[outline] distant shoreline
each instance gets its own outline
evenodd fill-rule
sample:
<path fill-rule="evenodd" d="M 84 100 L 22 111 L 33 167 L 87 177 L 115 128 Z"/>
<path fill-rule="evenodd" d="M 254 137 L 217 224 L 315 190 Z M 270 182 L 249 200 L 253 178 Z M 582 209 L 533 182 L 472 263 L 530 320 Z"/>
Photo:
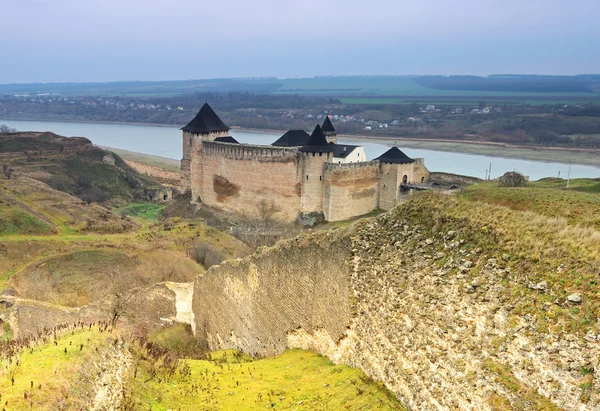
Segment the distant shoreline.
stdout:
<path fill-rule="evenodd" d="M 600 167 L 600 149 L 565 148 L 523 145 L 469 140 L 457 140 L 434 138 L 425 138 L 419 139 L 396 136 L 377 136 L 346 134 L 338 136 L 346 140 L 358 140 L 378 142 L 390 146 L 397 142 L 402 142 L 401 147 L 426 149 L 428 150 L 460 153 L 464 154 L 485 155 L 499 157 L 548 162 L 570 163 L 589 166 Z M 179 128 L 177 125 L 158 123 L 126 122 L 83 120 L 22 119 L 16 118 L 0 118 L 0 125 L 3 120 L 13 121 L 51 122 L 74 123 L 107 124 L 141 126 Z M 285 130 L 279 130 L 252 128 L 244 128 L 233 125 L 232 129 L 244 132 L 256 132 L 278 134 L 284 134 Z"/>

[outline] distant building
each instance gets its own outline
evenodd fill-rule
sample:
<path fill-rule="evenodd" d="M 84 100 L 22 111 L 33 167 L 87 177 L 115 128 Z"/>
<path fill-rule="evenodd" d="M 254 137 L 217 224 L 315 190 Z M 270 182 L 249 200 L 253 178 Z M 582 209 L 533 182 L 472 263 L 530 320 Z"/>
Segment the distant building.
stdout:
<path fill-rule="evenodd" d="M 361 146 L 341 144 L 332 145 L 334 149 L 333 154 L 333 163 L 349 163 L 366 161 L 366 155 L 363 147 Z"/>
<path fill-rule="evenodd" d="M 432 112 L 436 110 L 436 109 L 435 105 L 428 105 L 425 107 L 425 111 L 430 112 Z"/>

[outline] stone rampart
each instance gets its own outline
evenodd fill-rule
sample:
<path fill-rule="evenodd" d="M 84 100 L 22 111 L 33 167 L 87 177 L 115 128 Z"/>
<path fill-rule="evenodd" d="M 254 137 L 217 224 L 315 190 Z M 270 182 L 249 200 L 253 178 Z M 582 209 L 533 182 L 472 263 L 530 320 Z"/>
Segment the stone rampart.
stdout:
<path fill-rule="evenodd" d="M 366 214 L 378 208 L 379 186 L 379 161 L 362 162 L 341 164 L 329 163 L 325 164 L 323 206 L 325 218 L 329 221 L 339 221 Z"/>
<path fill-rule="evenodd" d="M 202 178 L 200 194 L 203 203 L 229 211 L 247 215 L 253 217 L 257 217 L 259 205 L 263 199 L 269 206 L 273 204 L 282 211 L 275 214 L 274 218 L 290 222 L 296 219 L 300 211 L 300 190 L 296 150 L 286 148 L 266 146 L 260 146 L 204 141 L 203 145 L 201 162 L 202 172 L 198 173 Z"/>
<path fill-rule="evenodd" d="M 193 294 L 194 332 L 197 337 L 207 341 L 211 348 L 238 348 L 257 356 L 279 355 L 287 346 L 288 333 L 298 329 L 328 334 L 335 342 L 344 336 L 351 314 L 350 270 L 351 256 L 350 240 L 334 232 L 317 236 L 305 236 L 284 242 L 275 247 L 257 252 L 250 258 L 228 261 L 219 266 L 211 268 L 206 275 L 197 278 Z"/>
<path fill-rule="evenodd" d="M 196 279 L 193 298 L 194 328 L 197 337 L 206 341 L 211 349 L 238 348 L 257 356 L 278 354 L 288 347 L 311 349 L 329 357 L 332 361 L 359 367 L 369 376 L 384 383 L 411 410 L 488 410 L 511 409 L 592 411 L 599 409 L 600 346 L 597 326 L 584 335 L 576 330 L 556 332 L 551 330 L 561 322 L 539 323 L 535 309 L 554 317 L 562 309 L 590 309 L 582 303 L 568 303 L 562 290 L 542 281 L 544 273 L 540 272 L 532 286 L 530 280 L 531 262 L 523 257 L 502 257 L 507 252 L 497 245 L 513 242 L 507 231 L 493 231 L 494 224 L 502 219 L 513 221 L 504 207 L 490 207 L 485 214 L 468 203 L 442 196 L 430 196 L 411 201 L 377 218 L 361 220 L 348 228 L 334 232 L 322 232 L 279 243 L 276 247 L 262 250 L 243 259 L 225 262 Z M 545 224 L 547 247 L 558 251 L 567 226 Z M 532 221 L 524 230 L 535 231 L 539 225 Z M 461 209 L 459 218 L 447 211 Z M 535 312 L 533 316 L 525 311 L 529 307 Z M 532 301 L 541 301 L 538 309 Z"/>

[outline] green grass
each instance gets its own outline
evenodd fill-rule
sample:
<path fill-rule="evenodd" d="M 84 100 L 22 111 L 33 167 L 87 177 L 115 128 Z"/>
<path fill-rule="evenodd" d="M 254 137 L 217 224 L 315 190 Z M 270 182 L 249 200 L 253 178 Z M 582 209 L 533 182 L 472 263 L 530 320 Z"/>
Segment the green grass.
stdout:
<path fill-rule="evenodd" d="M 569 224 L 600 229 L 600 179 L 575 179 L 570 182 L 569 189 L 566 188 L 566 180 L 552 178 L 528 183 L 522 187 L 502 187 L 496 182 L 488 182 L 466 187 L 464 197 L 470 200 L 505 206 L 517 211 L 531 211 L 549 217 L 557 217 L 564 218 Z"/>
<path fill-rule="evenodd" d="M 12 362 L 5 358 L 0 359 L 0 387 L 1 401 L 5 408 L 13 410 L 38 409 L 50 409 L 57 406 L 58 402 L 69 390 L 71 386 L 77 382 L 77 373 L 78 367 L 84 359 L 94 354 L 97 347 L 103 344 L 111 333 L 99 333 L 96 327 L 65 334 L 57 340 L 57 345 L 51 342 L 43 345 L 32 344 L 32 348 L 23 350 L 20 354 L 16 355 L 17 362 L 13 356 Z"/>
<path fill-rule="evenodd" d="M 150 363 L 139 362 L 137 376 L 132 385 L 132 398 L 137 409 L 168 410 L 255 410 L 269 408 L 297 410 L 399 410 L 404 409 L 389 391 L 366 377 L 360 370 L 341 365 L 335 365 L 326 358 L 311 352 L 299 350 L 289 350 L 278 356 L 254 361 L 233 351 L 223 351 L 211 354 L 211 360 L 187 360 L 172 377 L 161 375 L 153 379 L 149 371 L 157 368 Z"/>
<path fill-rule="evenodd" d="M 127 216 L 132 216 L 150 220 L 156 220 L 159 212 L 166 206 L 152 203 L 130 203 L 125 206 L 115 210 L 118 213 Z"/>
<path fill-rule="evenodd" d="M 31 234 L 48 234 L 54 232 L 53 228 L 40 220 L 22 211 L 11 209 L 7 211 L 5 206 L 0 209 L 0 235 Z"/>

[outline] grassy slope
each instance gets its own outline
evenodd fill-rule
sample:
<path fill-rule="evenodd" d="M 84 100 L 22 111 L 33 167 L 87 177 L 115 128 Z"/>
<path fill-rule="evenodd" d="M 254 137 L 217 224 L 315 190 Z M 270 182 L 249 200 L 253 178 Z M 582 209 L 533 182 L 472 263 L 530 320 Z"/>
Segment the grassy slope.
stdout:
<path fill-rule="evenodd" d="M 470 248 L 480 247 L 482 255 L 493 256 L 511 270 L 502 278 L 502 285 L 505 289 L 503 299 L 504 303 L 513 307 L 512 314 L 517 322 L 521 316 L 528 314 L 534 318 L 534 327 L 541 332 L 551 331 L 558 334 L 561 330 L 584 334 L 590 330 L 595 331 L 597 314 L 600 310 L 600 293 L 597 288 L 600 283 L 600 231 L 570 224 L 563 218 L 548 217 L 533 211 L 515 211 L 505 206 L 430 193 L 418 196 L 401 207 L 411 223 L 422 225 L 434 236 L 452 230 L 460 232 L 467 237 L 466 241 Z M 571 293 L 581 294 L 583 302 L 574 307 L 564 303 Z M 547 290 L 543 293 L 532 293 L 529 285 L 547 281 Z M 469 273 L 474 279 L 481 269 L 477 267 Z M 442 259 L 437 263 L 443 265 L 446 261 Z M 466 284 L 473 279 L 467 277 Z"/>
<path fill-rule="evenodd" d="M 59 399 L 68 393 L 70 387 L 77 382 L 78 375 L 77 371 L 82 361 L 94 355 L 95 349 L 105 343 L 106 339 L 112 335 L 108 332 L 100 333 L 95 326 L 92 330 L 80 330 L 73 333 L 67 333 L 57 340 L 57 344 L 50 342 L 43 344 L 33 344 L 31 349 L 23 350 L 18 356 L 18 362 L 14 361 L 10 362 L 6 358 L 0 359 L 0 387 L 1 401 L 7 409 L 15 410 L 28 409 L 49 409 L 56 406 Z"/>
<path fill-rule="evenodd" d="M 254 410 L 268 408 L 303 410 L 397 410 L 402 408 L 395 398 L 388 393 L 385 389 L 366 378 L 359 370 L 344 366 L 336 366 L 327 359 L 314 353 L 298 350 L 289 350 L 276 357 L 249 362 L 237 359 L 234 352 L 218 352 L 211 356 L 217 361 L 195 360 L 187 360 L 186 363 L 192 375 L 188 378 L 176 376 L 162 381 L 152 380 L 144 382 L 150 376 L 145 372 L 139 372 L 133 390 L 136 405 L 155 410 L 179 409 L 184 410 Z"/>
<path fill-rule="evenodd" d="M 5 235 L 12 234 L 41 234 L 57 232 L 62 233 L 85 232 L 116 233 L 130 231 L 136 228 L 136 224 L 113 213 L 108 209 L 94 204 L 89 205 L 77 198 L 61 191 L 55 190 L 40 181 L 21 174 L 14 174 L 10 180 L 0 174 L 0 188 L 4 195 L 2 200 L 5 207 L 0 208 L 0 227 L 5 225 Z M 18 219 L 19 224 L 15 224 L 15 215 L 21 215 Z M 22 214 L 28 214 L 28 218 L 22 216 Z"/>
<path fill-rule="evenodd" d="M 299 350 L 289 350 L 278 356 L 254 361 L 248 356 L 232 351 L 222 351 L 210 354 L 208 360 L 189 359 L 184 361 L 173 375 L 167 375 L 148 359 L 147 350 L 138 347 L 137 377 L 132 382 L 130 395 L 136 408 L 141 409 L 165 410 L 174 409 L 186 410 L 257 409 L 271 408 L 301 410 L 368 410 L 403 409 L 397 401 L 385 388 L 367 378 L 361 371 L 345 366 L 335 365 L 326 358 L 311 352 Z M 152 334 L 149 339 L 181 357 L 193 352 L 196 343 L 187 326 L 176 325 L 171 328 Z M 153 378 L 151 373 L 157 370 L 157 375 Z M 200 348 L 196 346 L 195 351 L 199 352 Z"/>
<path fill-rule="evenodd" d="M 334 409 L 368 410 L 375 409 L 402 409 L 396 400 L 384 388 L 368 379 L 358 370 L 345 366 L 335 366 L 325 358 L 309 352 L 294 350 L 273 358 L 254 361 L 230 351 L 211 354 L 212 360 L 189 360 L 181 362 L 175 375 L 170 377 L 158 373 L 155 377 L 150 376 L 149 369 L 157 367 L 157 362 L 151 361 L 148 356 L 137 356 L 136 375 L 130 373 L 126 383 L 136 409 L 164 410 L 169 409 L 192 410 L 207 409 L 259 409 L 272 404 L 277 408 L 303 410 Z M 1 400 L 7 409 L 54 409 L 60 401 L 74 393 L 85 374 L 86 361 L 95 359 L 96 349 L 111 344 L 118 335 L 116 331 L 99 331 L 97 327 L 74 330 L 60 333 L 55 345 L 52 338 L 31 344 L 31 348 L 23 349 L 10 361 L 4 357 L 0 362 L 0 386 Z M 190 374 L 180 373 L 184 367 L 189 367 Z M 144 351 L 138 347 L 133 352 L 139 355 Z"/>
<path fill-rule="evenodd" d="M 564 218 L 569 224 L 594 228 L 600 230 L 600 180 L 588 179 L 575 179 L 570 182 L 570 188 L 566 190 L 566 181 L 561 179 L 546 179 L 529 183 L 523 187 L 512 188 L 499 186 L 496 182 L 489 182 L 467 187 L 464 196 L 470 200 L 505 206 L 514 210 L 525 211 L 531 211 L 551 218 L 556 217 Z"/>
<path fill-rule="evenodd" d="M 118 269 L 134 276 L 137 286 L 143 286 L 162 281 L 190 281 L 205 270 L 191 259 L 186 252 L 194 243 L 201 240 L 216 245 L 230 258 L 248 253 L 247 247 L 234 238 L 202 224 L 183 221 L 176 223 L 169 221 L 165 223 L 134 217 L 140 227 L 139 231 L 104 235 L 65 233 L 57 235 L 13 235 L 0 237 L 0 289 L 13 288 L 22 295 L 71 306 L 78 306 L 95 300 L 108 280 L 107 270 Z M 31 287 L 41 280 L 49 285 L 40 298 L 40 287 Z"/>

